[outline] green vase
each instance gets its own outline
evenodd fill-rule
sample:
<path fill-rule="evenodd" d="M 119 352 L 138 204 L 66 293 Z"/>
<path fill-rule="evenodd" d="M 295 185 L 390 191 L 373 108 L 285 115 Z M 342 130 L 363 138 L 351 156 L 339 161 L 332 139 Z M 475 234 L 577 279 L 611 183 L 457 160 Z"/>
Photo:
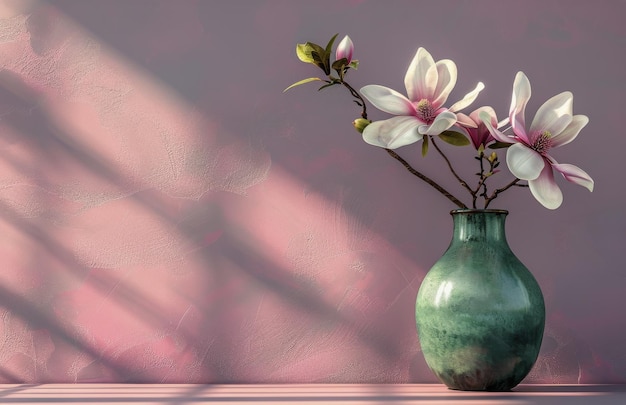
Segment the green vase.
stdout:
<path fill-rule="evenodd" d="M 502 210 L 474 210 L 464 209 L 451 212 L 454 224 L 452 240 L 447 250 L 426 275 L 420 287 L 416 302 L 416 324 L 423 354 L 429 367 L 443 383 L 452 389 L 465 390 L 508 391 L 520 383 L 533 367 L 540 349 L 545 323 L 545 307 L 541 289 L 533 276 L 511 251 L 505 237 L 505 218 L 509 212 Z"/>

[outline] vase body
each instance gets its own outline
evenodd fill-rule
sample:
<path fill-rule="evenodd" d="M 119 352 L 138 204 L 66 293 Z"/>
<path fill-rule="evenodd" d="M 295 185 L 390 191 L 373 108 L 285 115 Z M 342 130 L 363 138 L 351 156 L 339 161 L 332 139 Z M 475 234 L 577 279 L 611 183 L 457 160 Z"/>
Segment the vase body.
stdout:
<path fill-rule="evenodd" d="M 505 219 L 508 212 L 501 210 L 466 210 L 452 210 L 453 224 L 453 237 L 448 249 L 429 271 L 421 284 L 416 301 L 416 321 L 418 334 L 423 354 L 429 367 L 443 383 L 452 389 L 465 390 L 506 391 L 518 385 L 529 372 L 537 359 L 543 335 L 545 320 L 545 308 L 542 292 L 534 277 L 510 250 L 505 235 Z"/>

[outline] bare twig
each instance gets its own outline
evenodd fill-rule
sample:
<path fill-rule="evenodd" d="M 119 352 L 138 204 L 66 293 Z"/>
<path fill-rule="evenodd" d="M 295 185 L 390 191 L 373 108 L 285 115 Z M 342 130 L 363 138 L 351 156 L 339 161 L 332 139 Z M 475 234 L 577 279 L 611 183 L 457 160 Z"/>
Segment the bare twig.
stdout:
<path fill-rule="evenodd" d="M 518 182 L 522 180 L 518 178 L 513 179 L 510 183 L 503 187 L 495 190 L 494 191 L 489 197 L 485 196 L 485 209 L 486 209 L 492 200 L 496 198 L 499 194 L 514 186 L 523 187 L 527 187 L 527 185 L 523 184 L 518 184 Z"/>
<path fill-rule="evenodd" d="M 431 142 L 435 148 L 448 165 L 449 169 L 454 176 L 459 182 L 468 192 L 474 196 L 474 192 L 473 191 L 469 186 L 457 173 L 453 167 L 450 161 L 447 157 L 439 147 L 435 141 L 434 137 L 430 137 Z"/>
<path fill-rule="evenodd" d="M 430 178 L 421 173 L 415 169 L 405 160 L 401 157 L 394 151 L 390 149 L 385 149 L 390 156 L 397 160 L 412 174 L 416 176 L 434 188 L 459 207 L 459 208 L 466 209 L 467 207 L 466 205 Z"/>

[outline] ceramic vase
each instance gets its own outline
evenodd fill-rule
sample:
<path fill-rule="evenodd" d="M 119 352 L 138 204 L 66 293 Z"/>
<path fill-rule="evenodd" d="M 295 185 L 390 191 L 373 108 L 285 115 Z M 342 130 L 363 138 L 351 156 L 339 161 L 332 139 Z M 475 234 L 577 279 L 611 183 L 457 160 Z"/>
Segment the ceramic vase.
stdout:
<path fill-rule="evenodd" d="M 449 247 L 427 274 L 420 287 L 416 302 L 416 324 L 422 352 L 429 367 L 439 379 L 451 389 L 464 390 L 507 391 L 519 384 L 531 370 L 537 358 L 542 340 L 545 321 L 545 310 L 542 292 L 535 278 L 510 249 L 505 236 L 505 220 L 508 212 L 503 210 L 476 210 L 465 209 L 452 211 L 453 225 L 453 235 Z"/>

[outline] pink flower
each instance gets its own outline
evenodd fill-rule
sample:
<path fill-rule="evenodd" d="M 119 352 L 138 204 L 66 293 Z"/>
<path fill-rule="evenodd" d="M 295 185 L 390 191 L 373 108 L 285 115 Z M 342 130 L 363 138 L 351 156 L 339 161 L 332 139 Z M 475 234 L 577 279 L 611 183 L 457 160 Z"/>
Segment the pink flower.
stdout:
<path fill-rule="evenodd" d="M 515 78 L 509 116 L 513 135 L 506 135 L 493 127 L 491 119 L 484 111 L 480 116 L 494 138 L 502 142 L 512 143 L 507 152 L 506 161 L 511 173 L 519 179 L 527 180 L 532 195 L 548 209 L 556 209 L 562 204 L 563 195 L 554 178 L 553 169 L 562 174 L 565 179 L 593 191 L 594 182 L 588 174 L 574 165 L 558 163 L 549 153 L 552 148 L 562 146 L 574 140 L 580 131 L 589 121 L 585 115 L 572 115 L 573 97 L 572 92 L 563 92 L 546 101 L 538 110 L 528 130 L 525 126 L 525 107 L 531 95 L 531 88 L 528 79 L 523 72 L 518 72 Z"/>
<path fill-rule="evenodd" d="M 374 122 L 366 127 L 363 133 L 363 137 L 366 142 L 376 146 L 393 149 L 413 143 L 422 139 L 424 135 L 438 135 L 455 125 L 457 121 L 455 112 L 468 106 L 475 100 L 478 94 L 485 86 L 479 82 L 475 89 L 449 108 L 442 107 L 456 83 L 457 75 L 456 65 L 450 60 L 441 60 L 436 63 L 430 54 L 423 48 L 419 48 L 410 65 L 405 76 L 405 82 L 408 98 L 396 91 L 380 85 L 369 85 L 362 88 L 361 93 L 377 108 L 383 111 L 397 116 L 386 120 Z"/>
<path fill-rule="evenodd" d="M 354 48 L 353 43 L 347 34 L 339 43 L 336 49 L 336 60 L 340 60 L 345 57 L 347 60 L 346 64 L 351 64 Z"/>
<path fill-rule="evenodd" d="M 489 115 L 492 126 L 499 128 L 502 125 L 509 121 L 507 119 L 499 124 L 497 120 L 496 114 L 493 108 L 488 106 L 484 106 L 477 109 L 468 115 L 457 113 L 458 126 L 464 129 L 471 141 L 477 151 L 481 145 L 484 147 L 494 139 L 489 130 L 483 122 L 480 116 L 483 112 Z"/>

